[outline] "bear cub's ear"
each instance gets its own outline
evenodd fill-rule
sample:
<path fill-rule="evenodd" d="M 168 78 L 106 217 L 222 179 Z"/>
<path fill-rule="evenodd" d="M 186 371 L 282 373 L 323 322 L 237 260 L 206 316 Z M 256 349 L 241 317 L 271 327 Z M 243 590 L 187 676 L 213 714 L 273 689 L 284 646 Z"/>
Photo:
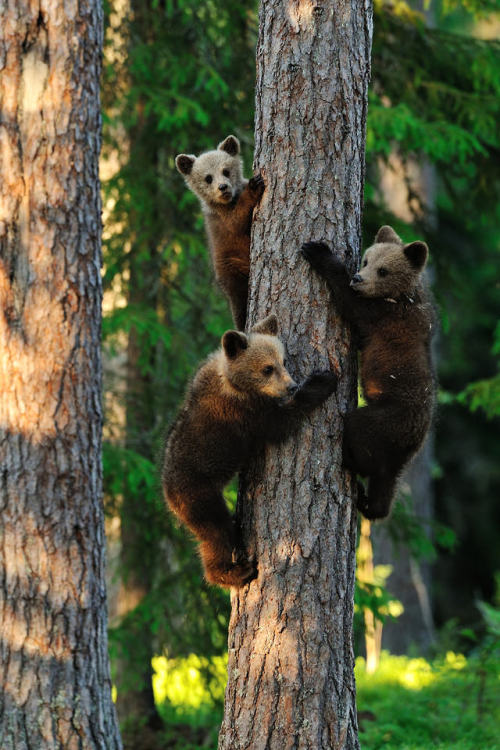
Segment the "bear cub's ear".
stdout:
<path fill-rule="evenodd" d="M 251 328 L 251 332 L 254 333 L 266 334 L 276 336 L 278 333 L 278 320 L 275 314 L 270 314 L 269 316 L 258 322 Z"/>
<path fill-rule="evenodd" d="M 224 352 L 229 359 L 234 359 L 243 351 L 248 348 L 248 341 L 247 337 L 244 333 L 233 330 L 229 330 L 224 333 L 221 341 Z"/>
<path fill-rule="evenodd" d="M 228 135 L 218 146 L 218 150 L 224 151 L 230 155 L 235 156 L 240 153 L 240 144 L 238 139 L 233 135 Z"/>
<path fill-rule="evenodd" d="M 413 269 L 419 271 L 423 269 L 426 263 L 428 256 L 428 247 L 424 242 L 416 241 L 405 246 L 403 250 Z"/>
<path fill-rule="evenodd" d="M 176 157 L 175 163 L 178 170 L 181 174 L 186 175 L 190 174 L 192 170 L 196 157 L 192 155 L 181 154 Z"/>
<path fill-rule="evenodd" d="M 388 243 L 403 244 L 401 239 L 392 228 L 388 225 L 384 225 L 379 229 L 375 238 L 375 243 Z"/>

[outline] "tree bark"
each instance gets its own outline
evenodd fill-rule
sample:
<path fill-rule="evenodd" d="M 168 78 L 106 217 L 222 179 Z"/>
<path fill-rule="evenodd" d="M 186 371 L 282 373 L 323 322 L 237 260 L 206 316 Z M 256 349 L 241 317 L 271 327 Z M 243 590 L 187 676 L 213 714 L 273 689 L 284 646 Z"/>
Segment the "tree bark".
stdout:
<path fill-rule="evenodd" d="M 100 139 L 99 85 L 102 11 L 98 0 L 35 2 L 4 3 L 0 28 L 0 174 L 0 465 L 1 469 L 0 588 L 1 651 L 0 658 L 0 745 L 3 750 L 118 749 L 121 745 L 112 701 L 107 646 L 107 621 L 104 570 L 105 545 L 101 491 L 101 394 L 100 327 L 101 305 L 100 206 L 98 170 Z"/>
<path fill-rule="evenodd" d="M 337 395 L 305 423 L 299 435 L 281 447 L 267 450 L 264 459 L 251 468 L 242 484 L 239 507 L 249 548 L 256 553 L 259 577 L 234 597 L 229 637 L 229 676 L 219 750 L 311 748 L 358 748 L 352 642 L 356 517 L 352 477 L 342 469 L 342 415 L 356 404 L 356 359 L 348 333 L 335 313 L 325 284 L 314 275 L 298 252 L 303 241 L 326 239 L 353 270 L 359 259 L 364 163 L 365 122 L 372 26 L 371 5 L 368 0 L 337 0 L 329 4 L 302 0 L 262 0 L 257 55 L 256 126 L 256 168 L 264 174 L 267 189 L 254 221 L 251 261 L 249 324 L 273 310 L 278 315 L 291 373 L 300 380 L 314 369 L 333 369 L 340 375 Z"/>

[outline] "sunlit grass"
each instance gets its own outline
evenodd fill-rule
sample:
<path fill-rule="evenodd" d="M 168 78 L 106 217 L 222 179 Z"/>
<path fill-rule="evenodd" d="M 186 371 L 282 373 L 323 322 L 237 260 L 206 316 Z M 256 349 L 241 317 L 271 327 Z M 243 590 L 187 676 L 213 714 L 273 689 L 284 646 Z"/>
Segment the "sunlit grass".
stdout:
<path fill-rule="evenodd" d="M 356 664 L 356 676 L 359 712 L 370 711 L 374 721 L 362 721 L 363 729 L 360 736 L 362 750 L 485 750 L 500 750 L 500 686 L 499 673 L 491 675 L 479 707 L 480 685 L 478 663 L 474 660 L 468 661 L 463 655 L 448 652 L 445 657 L 430 662 L 422 658 L 412 658 L 383 653 L 379 667 L 374 674 L 366 674 L 364 659 L 358 658 Z"/>
<path fill-rule="evenodd" d="M 187 658 L 171 659 L 161 656 L 154 657 L 152 663 L 154 671 L 153 686 L 156 702 L 161 705 L 167 701 L 171 706 L 187 709 L 213 708 L 221 704 L 223 700 L 227 674 L 227 655 L 208 658 L 191 653 Z"/>
<path fill-rule="evenodd" d="M 431 662 L 425 659 L 393 655 L 383 652 L 378 670 L 372 675 L 366 674 L 364 658 L 356 660 L 356 677 L 358 697 L 358 709 L 361 713 L 369 711 L 373 720 L 362 719 L 361 750 L 500 750 L 500 671 L 490 673 L 481 700 L 478 662 L 452 652 Z M 217 747 L 216 737 L 221 718 L 227 668 L 227 656 L 207 658 L 192 654 L 186 658 L 172 659 L 157 657 L 153 660 L 155 697 L 160 711 L 167 724 L 183 723 L 195 727 L 204 726 L 213 732 L 210 747 Z M 199 746 L 179 739 L 175 750 L 190 750 Z"/>

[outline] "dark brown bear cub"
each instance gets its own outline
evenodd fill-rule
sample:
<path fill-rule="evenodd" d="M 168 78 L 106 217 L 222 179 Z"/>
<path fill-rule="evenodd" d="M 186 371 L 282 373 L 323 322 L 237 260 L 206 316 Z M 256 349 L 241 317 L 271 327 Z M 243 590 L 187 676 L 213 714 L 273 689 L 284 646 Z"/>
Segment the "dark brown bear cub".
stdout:
<path fill-rule="evenodd" d="M 422 275 L 428 256 L 427 246 L 422 242 L 404 244 L 391 227 L 385 226 L 378 231 L 374 244 L 364 254 L 361 270 L 351 278 L 343 262 L 336 258 L 324 243 L 310 242 L 302 246 L 303 255 L 327 282 L 332 292 L 334 305 L 342 317 L 351 324 L 361 355 L 360 365 L 361 383 L 367 405 L 347 414 L 344 427 L 344 463 L 352 471 L 369 478 L 368 495 L 360 484 L 358 507 L 367 519 L 384 518 L 389 514 L 396 487 L 397 479 L 404 467 L 421 446 L 431 423 L 435 397 L 435 381 L 430 348 L 434 324 L 433 306 Z"/>
<path fill-rule="evenodd" d="M 223 497 L 222 490 L 231 478 L 240 470 L 268 443 L 282 442 L 299 426 L 302 419 L 329 396 L 335 388 L 337 379 L 333 372 L 314 373 L 301 385 L 295 384 L 284 365 L 284 346 L 277 337 L 277 318 L 271 315 L 253 327 L 248 335 L 235 331 L 227 331 L 222 338 L 222 348 L 210 356 L 197 372 L 187 391 L 186 398 L 168 437 L 162 476 L 165 498 L 171 509 L 200 540 L 200 552 L 207 581 L 226 587 L 240 587 L 255 576 L 255 567 L 241 550 L 240 535 Z"/>
<path fill-rule="evenodd" d="M 235 326 L 240 330 L 245 329 L 248 290 L 250 235 L 253 212 L 265 189 L 262 176 L 256 175 L 249 180 L 243 179 L 239 140 L 231 134 L 214 149 L 199 156 L 181 154 L 176 157 L 177 170 L 183 175 L 187 185 L 197 196 L 201 203 L 217 282 L 229 300 Z"/>

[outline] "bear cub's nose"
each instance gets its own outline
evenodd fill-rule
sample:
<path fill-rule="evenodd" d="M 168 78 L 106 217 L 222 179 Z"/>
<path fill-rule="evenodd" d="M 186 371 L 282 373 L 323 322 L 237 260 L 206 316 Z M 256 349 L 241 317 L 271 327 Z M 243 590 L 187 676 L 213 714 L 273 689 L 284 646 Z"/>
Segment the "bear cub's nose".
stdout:
<path fill-rule="evenodd" d="M 291 395 L 292 395 L 297 392 L 298 388 L 298 385 L 295 383 L 293 383 L 287 386 L 287 392 Z"/>
<path fill-rule="evenodd" d="M 222 183 L 224 184 L 219 184 L 218 189 L 222 192 L 227 190 L 228 188 L 228 187 L 227 183 Z"/>
<path fill-rule="evenodd" d="M 351 284 L 352 285 L 362 282 L 363 280 L 359 273 L 357 273 L 352 277 Z"/>

